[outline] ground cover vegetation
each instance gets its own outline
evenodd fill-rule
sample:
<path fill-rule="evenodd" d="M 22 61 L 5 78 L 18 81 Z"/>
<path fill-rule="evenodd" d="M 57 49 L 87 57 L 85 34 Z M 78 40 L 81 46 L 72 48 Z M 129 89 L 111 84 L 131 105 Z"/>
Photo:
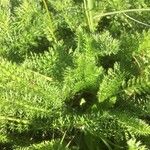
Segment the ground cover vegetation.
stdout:
<path fill-rule="evenodd" d="M 146 150 L 150 149 L 150 4 L 149 0 L 46 0 L 0 0 L 0 149 L 9 150 L 96 150 Z"/>

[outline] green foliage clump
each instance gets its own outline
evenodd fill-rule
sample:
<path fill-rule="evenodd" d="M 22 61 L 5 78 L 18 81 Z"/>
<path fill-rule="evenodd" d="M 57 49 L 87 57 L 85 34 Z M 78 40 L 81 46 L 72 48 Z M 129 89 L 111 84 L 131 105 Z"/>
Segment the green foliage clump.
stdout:
<path fill-rule="evenodd" d="M 45 150 L 49 149 L 60 150 L 97 150 L 101 149 L 116 150 L 146 150 L 150 149 L 150 64 L 150 25 L 149 2 L 142 0 L 130 0 L 126 1 L 120 0 L 113 0 L 103 1 L 93 0 L 37 0 L 16 0 L 12 1 L 6 0 L 1 0 L 0 3 L 0 149 L 33 150 Z"/>

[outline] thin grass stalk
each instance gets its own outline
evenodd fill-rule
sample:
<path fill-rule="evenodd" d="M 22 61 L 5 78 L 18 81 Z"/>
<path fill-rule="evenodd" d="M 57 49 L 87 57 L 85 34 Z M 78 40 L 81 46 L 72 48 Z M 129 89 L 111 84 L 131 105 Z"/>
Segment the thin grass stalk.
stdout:
<path fill-rule="evenodd" d="M 57 40 L 55 36 L 52 23 L 52 19 L 50 13 L 48 9 L 48 7 L 45 0 L 43 0 L 44 6 L 47 12 L 48 17 L 50 24 L 49 30 L 52 36 L 52 38 L 53 38 L 55 43 L 57 43 Z"/>
<path fill-rule="evenodd" d="M 102 17 L 107 16 L 118 14 L 126 13 L 135 12 L 143 12 L 150 11 L 150 8 L 143 8 L 139 9 L 130 9 L 124 10 L 114 11 L 112 12 L 102 13 L 93 17 L 95 19 Z"/>
<path fill-rule="evenodd" d="M 145 26 L 150 27 L 150 24 L 145 23 L 138 20 L 124 13 L 123 13 L 126 17 L 133 21 L 137 23 Z"/>
<path fill-rule="evenodd" d="M 93 14 L 92 10 L 93 12 L 94 0 L 84 0 L 84 7 L 87 20 L 87 21 L 89 28 L 89 29 L 92 33 L 94 30 L 93 16 Z"/>
<path fill-rule="evenodd" d="M 90 27 L 90 28 L 93 33 L 94 29 L 93 16 L 93 10 L 94 4 L 94 0 L 87 0 L 88 11 L 89 13 Z"/>

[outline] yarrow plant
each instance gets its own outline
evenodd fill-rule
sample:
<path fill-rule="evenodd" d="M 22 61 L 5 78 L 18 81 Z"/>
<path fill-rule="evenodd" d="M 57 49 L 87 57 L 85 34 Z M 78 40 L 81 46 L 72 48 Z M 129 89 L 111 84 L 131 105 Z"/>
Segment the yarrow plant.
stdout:
<path fill-rule="evenodd" d="M 0 149 L 8 150 L 12 149 L 17 150 L 46 150 L 50 149 L 59 150 L 123 150 L 146 150 L 150 149 L 150 64 L 150 5 L 148 1 L 139 0 L 135 1 L 131 0 L 126 1 L 118 0 L 100 1 L 96 0 L 15 0 L 11 1 L 7 0 L 1 0 L 0 3 Z"/>

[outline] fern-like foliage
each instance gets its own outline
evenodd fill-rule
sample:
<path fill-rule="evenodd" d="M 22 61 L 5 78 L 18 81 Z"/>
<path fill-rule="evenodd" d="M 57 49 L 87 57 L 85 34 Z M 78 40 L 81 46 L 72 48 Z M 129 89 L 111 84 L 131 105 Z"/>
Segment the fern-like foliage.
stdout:
<path fill-rule="evenodd" d="M 37 129 L 37 131 L 35 130 L 36 133 L 42 126 L 47 129 L 46 125 L 48 120 L 45 118 L 49 118 L 53 123 L 53 116 L 55 112 L 58 114 L 60 113 L 57 113 L 61 110 L 62 101 L 59 92 L 59 88 L 52 83 L 52 79 L 41 75 L 38 73 L 34 73 L 34 71 L 28 70 L 24 68 L 19 68 L 18 66 L 17 68 L 15 64 L 12 64 L 1 58 L 1 65 L 0 63 L 1 72 L 0 77 L 1 75 L 0 94 L 1 92 L 0 97 L 1 101 L 0 110 L 1 114 L 0 116 L 1 124 L 0 122 L 1 133 L 5 132 L 8 137 L 9 133 L 16 132 L 18 132 L 18 134 L 22 132 L 26 132 L 29 128 Z M 59 110 L 59 111 L 55 111 L 56 109 Z M 55 94 L 57 93 L 58 95 Z"/>
<path fill-rule="evenodd" d="M 0 149 L 16 149 L 34 150 L 61 149 L 67 150 L 71 149 L 75 150 L 80 149 L 82 150 L 105 149 L 143 150 L 150 149 L 150 78 L 150 31 L 148 27 L 150 16 L 148 12 L 149 2 L 142 0 L 127 0 L 129 1 L 115 0 L 102 1 L 94 0 L 29 0 L 1 0 L 0 3 Z M 112 11 L 118 11 L 113 14 Z"/>
<path fill-rule="evenodd" d="M 147 150 L 147 149 L 143 144 L 142 146 L 140 141 L 136 142 L 136 140 L 135 139 L 131 139 L 127 142 L 128 144 L 128 150 Z"/>

